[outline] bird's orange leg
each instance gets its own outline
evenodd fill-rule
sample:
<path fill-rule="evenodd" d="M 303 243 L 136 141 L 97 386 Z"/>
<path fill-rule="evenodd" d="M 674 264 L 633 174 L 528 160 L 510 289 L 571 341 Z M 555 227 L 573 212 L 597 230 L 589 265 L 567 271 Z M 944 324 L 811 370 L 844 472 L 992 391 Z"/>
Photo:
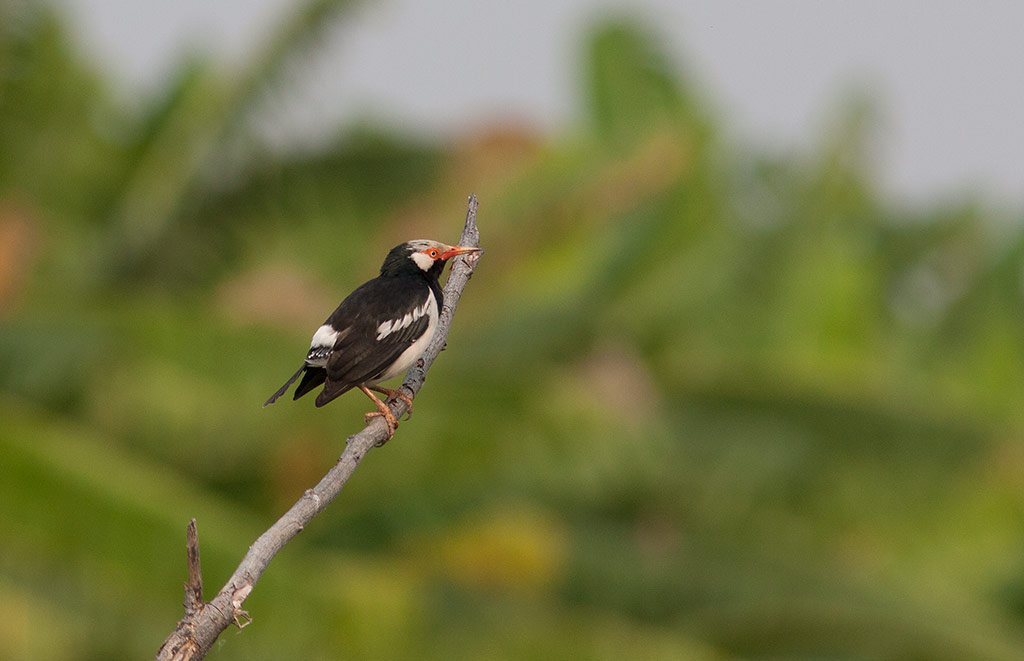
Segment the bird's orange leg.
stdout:
<path fill-rule="evenodd" d="M 383 445 L 383 443 L 392 438 L 399 422 L 395 419 L 388 406 L 373 394 L 367 387 L 361 385 L 357 387 L 372 400 L 377 407 L 377 411 L 368 412 L 365 416 L 366 423 L 370 422 L 371 418 L 382 416 L 384 417 L 388 427 L 388 436 L 386 440 L 378 445 Z"/>
<path fill-rule="evenodd" d="M 406 419 L 411 418 L 412 410 L 412 398 L 404 393 L 401 389 L 391 389 L 378 386 L 370 386 L 370 389 L 385 395 L 389 400 L 398 399 L 404 402 L 407 406 L 407 412 Z"/>

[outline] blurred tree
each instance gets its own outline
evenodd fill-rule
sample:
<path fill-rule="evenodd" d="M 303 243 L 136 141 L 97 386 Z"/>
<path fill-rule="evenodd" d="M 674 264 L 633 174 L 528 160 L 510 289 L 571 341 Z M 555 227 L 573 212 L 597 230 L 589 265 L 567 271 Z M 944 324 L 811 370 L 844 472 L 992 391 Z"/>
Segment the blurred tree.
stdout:
<path fill-rule="evenodd" d="M 182 529 L 192 515 L 200 520 L 207 585 L 220 585 L 249 542 L 334 461 L 344 437 L 359 424 L 362 403 L 342 399 L 325 412 L 300 405 L 260 412 L 259 405 L 297 356 L 288 353 L 342 292 L 374 272 L 378 254 L 400 239 L 452 233 L 466 193 L 478 192 L 487 258 L 413 419 L 387 448 L 366 462 L 341 499 L 275 561 L 248 605 L 256 622 L 217 650 L 222 658 L 623 658 L 843 658 L 1016 659 L 1024 641 L 1022 581 L 1024 447 L 1021 295 L 1022 225 L 969 198 L 908 210 L 878 193 L 872 161 L 873 105 L 857 95 L 844 100 L 811 153 L 770 153 L 735 143 L 659 38 L 632 20 L 597 25 L 583 48 L 581 122 L 576 133 L 545 138 L 508 125 L 446 143 L 416 139 L 373 124 L 349 127 L 314 153 L 270 151 L 251 122 L 267 94 L 282 89 L 347 2 L 304 2 L 237 72 L 194 56 L 156 94 L 129 110 L 116 101 L 106 75 L 83 62 L 58 14 L 40 3 L 0 2 L 0 417 L 0 658 L 118 658 L 151 655 L 180 614 Z"/>

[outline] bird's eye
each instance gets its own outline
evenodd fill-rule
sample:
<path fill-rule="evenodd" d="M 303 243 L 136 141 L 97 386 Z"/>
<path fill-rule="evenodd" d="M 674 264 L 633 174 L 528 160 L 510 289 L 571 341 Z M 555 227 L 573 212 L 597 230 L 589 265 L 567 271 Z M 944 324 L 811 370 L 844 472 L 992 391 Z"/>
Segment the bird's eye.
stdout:
<path fill-rule="evenodd" d="M 437 249 L 430 249 L 428 253 L 428 256 L 434 259 L 438 259 L 439 253 Z"/>

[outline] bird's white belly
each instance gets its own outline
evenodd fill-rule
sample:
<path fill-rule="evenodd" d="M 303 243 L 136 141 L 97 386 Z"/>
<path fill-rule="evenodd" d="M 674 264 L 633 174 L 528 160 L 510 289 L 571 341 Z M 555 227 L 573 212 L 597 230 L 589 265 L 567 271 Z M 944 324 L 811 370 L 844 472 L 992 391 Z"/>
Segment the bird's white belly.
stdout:
<path fill-rule="evenodd" d="M 434 336 L 437 328 L 439 313 L 436 299 L 432 290 L 429 294 L 427 313 L 429 321 L 426 331 L 398 357 L 394 364 L 377 379 L 367 383 L 365 385 L 374 385 L 390 379 L 402 374 L 412 366 L 424 352 Z"/>

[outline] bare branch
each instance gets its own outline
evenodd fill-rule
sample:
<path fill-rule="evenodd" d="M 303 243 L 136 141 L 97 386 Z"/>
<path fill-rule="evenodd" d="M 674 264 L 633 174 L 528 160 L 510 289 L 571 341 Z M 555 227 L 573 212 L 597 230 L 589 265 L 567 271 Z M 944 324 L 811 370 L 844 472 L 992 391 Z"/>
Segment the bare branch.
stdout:
<path fill-rule="evenodd" d="M 203 607 L 203 589 L 197 530 L 196 519 L 192 518 L 186 529 L 186 550 L 189 580 L 186 587 L 184 607 L 186 616 L 196 612 Z"/>
<path fill-rule="evenodd" d="M 363 430 L 347 439 L 347 446 L 337 462 L 315 487 L 310 489 L 276 522 L 254 542 L 227 583 L 209 603 L 203 603 L 197 539 L 194 519 L 187 530 L 190 581 L 186 588 L 185 615 L 163 644 L 156 657 L 158 661 L 187 661 L 203 658 L 221 633 L 233 622 L 241 628 L 251 621 L 242 606 L 274 556 L 335 498 L 369 450 L 388 441 L 387 422 L 377 416 Z M 441 311 L 436 334 L 420 360 L 409 370 L 402 386 L 414 398 L 422 387 L 428 370 L 445 345 L 450 323 L 462 292 L 474 270 L 480 253 L 455 257 L 444 290 L 444 305 Z M 476 224 L 477 199 L 472 194 L 469 198 L 466 223 L 458 245 L 479 247 L 479 234 Z M 392 414 L 398 419 L 407 412 L 407 404 L 397 399 L 390 404 Z"/>

